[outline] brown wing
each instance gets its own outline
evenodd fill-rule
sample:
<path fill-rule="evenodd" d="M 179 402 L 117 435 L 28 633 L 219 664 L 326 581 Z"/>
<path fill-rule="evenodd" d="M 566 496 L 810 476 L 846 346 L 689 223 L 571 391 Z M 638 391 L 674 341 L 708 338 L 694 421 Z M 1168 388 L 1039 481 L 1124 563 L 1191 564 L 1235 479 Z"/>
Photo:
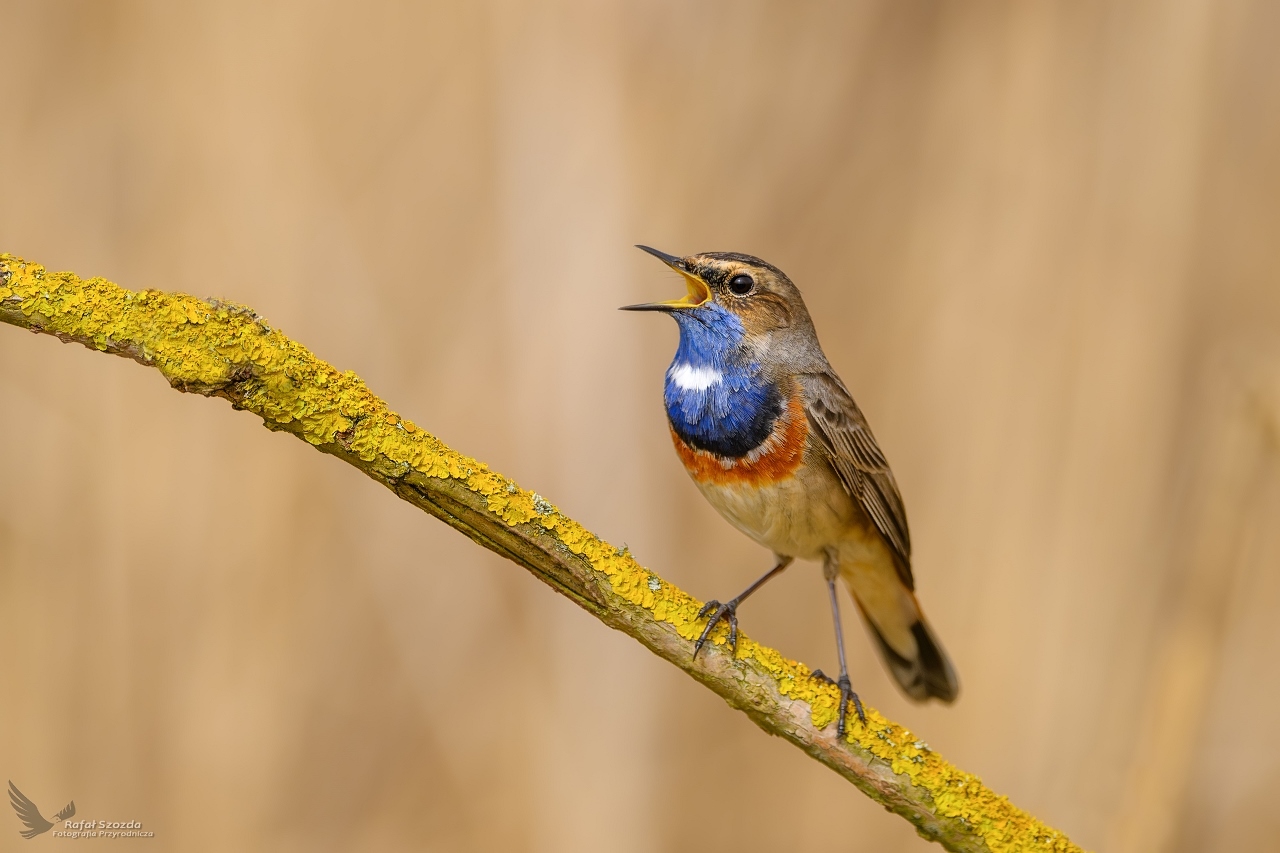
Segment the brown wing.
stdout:
<path fill-rule="evenodd" d="M 830 372 L 804 375 L 801 380 L 805 390 L 806 410 L 817 437 L 845 488 L 859 503 L 896 554 L 898 572 L 909 589 L 915 589 L 910 566 L 911 545 L 905 510 L 895 479 L 883 454 L 877 444 L 863 415 L 840 379 Z"/>

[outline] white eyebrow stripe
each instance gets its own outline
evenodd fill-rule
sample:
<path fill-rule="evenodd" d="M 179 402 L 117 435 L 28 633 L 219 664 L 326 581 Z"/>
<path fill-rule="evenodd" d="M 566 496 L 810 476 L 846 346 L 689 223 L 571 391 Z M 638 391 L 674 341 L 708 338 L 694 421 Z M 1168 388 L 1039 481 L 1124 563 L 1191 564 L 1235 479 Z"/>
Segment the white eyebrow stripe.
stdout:
<path fill-rule="evenodd" d="M 670 368 L 668 372 L 668 378 L 680 389 L 688 391 L 700 391 L 705 390 L 721 382 L 723 378 L 721 371 L 711 367 L 695 367 L 686 363 L 681 363 Z"/>

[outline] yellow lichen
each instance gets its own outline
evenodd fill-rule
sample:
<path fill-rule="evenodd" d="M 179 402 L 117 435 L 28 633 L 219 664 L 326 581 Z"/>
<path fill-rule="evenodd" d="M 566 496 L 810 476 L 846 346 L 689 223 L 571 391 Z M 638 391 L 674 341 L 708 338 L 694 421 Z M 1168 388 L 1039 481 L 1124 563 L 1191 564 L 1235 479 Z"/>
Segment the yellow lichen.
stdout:
<path fill-rule="evenodd" d="M 614 595 L 692 640 L 700 633 L 699 602 L 637 563 L 631 555 L 604 542 L 540 497 L 456 451 L 392 411 L 352 371 L 340 372 L 270 326 L 243 306 L 157 291 L 130 292 L 100 278 L 82 280 L 67 272 L 54 273 L 5 253 L 0 256 L 0 317 L 100 349 L 127 353 L 158 368 L 175 387 L 219 394 L 236 381 L 235 402 L 277 428 L 287 428 L 315 446 L 340 446 L 387 480 L 409 474 L 456 481 L 480 498 L 489 512 L 509 526 L 535 523 L 606 578 Z M 993 852 L 1079 850 L 1063 836 L 984 787 L 978 778 L 953 767 L 906 730 L 867 707 L 867 724 L 852 723 L 847 741 L 875 757 L 929 795 L 936 815 L 959 820 Z M 743 636 L 735 657 L 773 678 L 779 695 L 808 704 L 814 727 L 830 726 L 836 719 L 840 694 L 834 686 L 813 677 L 809 668 Z M 711 635 L 716 645 L 724 645 L 728 634 L 722 626 Z"/>

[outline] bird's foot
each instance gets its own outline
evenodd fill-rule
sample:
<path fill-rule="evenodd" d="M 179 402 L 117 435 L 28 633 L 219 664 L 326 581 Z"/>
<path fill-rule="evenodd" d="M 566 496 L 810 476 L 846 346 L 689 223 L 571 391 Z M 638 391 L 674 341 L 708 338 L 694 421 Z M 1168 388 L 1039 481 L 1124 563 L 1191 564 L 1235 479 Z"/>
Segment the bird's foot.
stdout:
<path fill-rule="evenodd" d="M 693 658 L 696 659 L 698 653 L 707 641 L 711 632 L 719 622 L 727 620 L 729 628 L 728 644 L 732 653 L 736 652 L 738 621 L 736 614 L 737 600 L 723 604 L 715 600 L 710 600 L 700 610 L 698 614 L 699 619 L 710 614 L 708 622 L 695 644 Z"/>
<path fill-rule="evenodd" d="M 811 677 L 818 680 L 833 686 L 837 686 L 837 682 L 825 674 L 820 668 L 811 672 Z"/>
<path fill-rule="evenodd" d="M 849 700 L 853 703 L 860 722 L 865 726 L 866 722 L 866 716 L 861 702 L 857 694 L 852 690 L 850 681 L 847 674 L 842 674 L 836 684 L 840 691 L 840 709 L 838 723 L 838 736 L 843 739 L 846 729 L 846 720 Z"/>

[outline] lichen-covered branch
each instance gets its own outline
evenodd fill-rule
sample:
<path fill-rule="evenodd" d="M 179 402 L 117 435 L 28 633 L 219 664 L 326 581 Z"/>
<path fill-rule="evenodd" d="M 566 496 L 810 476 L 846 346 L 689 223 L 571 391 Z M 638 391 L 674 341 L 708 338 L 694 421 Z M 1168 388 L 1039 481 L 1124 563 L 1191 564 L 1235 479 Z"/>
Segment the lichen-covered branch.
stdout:
<path fill-rule="evenodd" d="M 955 851 L 1078 851 L 1067 838 L 984 787 L 979 779 L 952 766 L 914 735 L 867 707 L 867 724 L 853 724 L 843 743 L 836 736 L 837 690 L 805 667 L 744 636 L 730 655 L 722 627 L 713 635 L 715 646 L 694 663 L 691 640 L 697 635 L 699 602 L 565 516 L 543 498 L 452 449 L 388 408 L 354 373 L 338 371 L 240 305 L 157 291 L 132 292 L 100 278 L 83 280 L 68 272 L 55 273 L 8 254 L 0 254 L 0 321 L 129 358 L 155 368 L 178 390 L 223 398 L 261 417 L 269 429 L 288 432 L 360 469 L 405 500 L 446 522 L 478 543 L 518 563 L 608 625 L 627 634 L 707 686 L 769 733 L 785 738 L 856 785 L 871 798 L 913 823 L 922 836 Z"/>

